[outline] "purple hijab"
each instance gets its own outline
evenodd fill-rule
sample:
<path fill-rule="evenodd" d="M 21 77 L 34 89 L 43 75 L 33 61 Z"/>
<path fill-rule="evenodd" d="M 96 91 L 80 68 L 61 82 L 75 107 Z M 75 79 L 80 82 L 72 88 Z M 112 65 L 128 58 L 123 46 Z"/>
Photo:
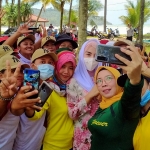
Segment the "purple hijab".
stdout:
<path fill-rule="evenodd" d="M 98 46 L 99 44 L 100 46 L 100 42 L 96 39 L 91 39 L 87 41 L 82 45 L 82 46 L 79 53 L 79 60 L 77 66 L 75 70 L 74 77 L 78 83 L 81 87 L 89 92 L 92 88 L 93 88 L 94 84 L 86 68 L 84 61 L 84 51 L 87 44 L 92 41 L 92 42 L 96 42 Z M 102 66 L 102 65 L 101 61 L 97 66 Z"/>

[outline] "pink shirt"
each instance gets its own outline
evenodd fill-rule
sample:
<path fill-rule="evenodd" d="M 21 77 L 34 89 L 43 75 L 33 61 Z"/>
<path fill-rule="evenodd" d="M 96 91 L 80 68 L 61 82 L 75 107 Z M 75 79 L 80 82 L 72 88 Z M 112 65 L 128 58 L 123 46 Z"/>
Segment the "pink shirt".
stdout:
<path fill-rule="evenodd" d="M 91 140 L 90 138 L 91 134 L 87 127 L 88 120 L 94 115 L 99 106 L 99 101 L 96 99 L 92 99 L 88 106 L 84 98 L 84 97 L 88 92 L 81 87 L 73 77 L 69 82 L 67 86 L 67 100 L 69 115 L 74 121 L 74 135 L 73 150 L 90 150 L 91 144 Z"/>

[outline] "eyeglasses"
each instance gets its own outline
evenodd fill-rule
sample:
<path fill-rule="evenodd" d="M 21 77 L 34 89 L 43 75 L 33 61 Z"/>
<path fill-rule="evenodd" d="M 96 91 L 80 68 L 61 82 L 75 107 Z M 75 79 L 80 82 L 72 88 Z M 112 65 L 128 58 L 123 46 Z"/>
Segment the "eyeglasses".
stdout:
<path fill-rule="evenodd" d="M 104 80 L 106 84 L 107 82 L 107 84 L 111 82 L 113 78 L 114 79 L 115 78 L 110 75 L 107 76 L 105 76 L 104 79 L 97 79 L 96 84 L 99 86 L 101 86 L 103 83 Z"/>

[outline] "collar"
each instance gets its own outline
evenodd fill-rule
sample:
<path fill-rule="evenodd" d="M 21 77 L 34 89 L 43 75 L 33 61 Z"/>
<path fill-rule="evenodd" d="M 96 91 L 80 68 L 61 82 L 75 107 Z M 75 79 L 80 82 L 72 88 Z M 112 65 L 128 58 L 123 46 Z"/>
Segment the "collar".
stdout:
<path fill-rule="evenodd" d="M 18 56 L 19 54 L 21 63 L 25 64 L 29 64 L 30 65 L 31 64 L 31 60 L 30 60 L 26 58 L 22 55 L 19 53 Z"/>

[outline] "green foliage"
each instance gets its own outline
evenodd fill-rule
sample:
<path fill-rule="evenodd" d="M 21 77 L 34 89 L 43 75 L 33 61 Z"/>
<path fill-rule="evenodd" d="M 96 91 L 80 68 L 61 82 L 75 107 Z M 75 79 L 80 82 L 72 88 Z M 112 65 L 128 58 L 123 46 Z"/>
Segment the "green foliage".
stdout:
<path fill-rule="evenodd" d="M 71 22 L 76 23 L 78 23 L 79 18 L 78 15 L 78 11 L 72 9 L 71 12 Z M 69 15 L 68 17 L 68 11 L 65 11 L 63 19 L 63 23 L 66 24 L 68 23 L 68 19 Z"/>
<path fill-rule="evenodd" d="M 96 0 L 88 0 L 88 14 L 89 18 L 91 16 L 98 16 L 98 12 L 103 8 L 103 6 L 101 2 Z"/>
<path fill-rule="evenodd" d="M 98 17 L 98 13 L 103 7 L 103 6 L 101 2 L 96 0 L 88 0 L 88 17 L 89 21 L 88 21 L 91 26 L 95 26 L 96 25 L 97 27 L 97 21 L 94 19 L 97 15 Z"/>
<path fill-rule="evenodd" d="M 121 20 L 125 25 L 130 24 L 134 27 L 138 27 L 139 23 L 140 13 L 140 9 L 141 5 L 140 4 L 140 0 L 136 0 L 136 4 L 134 4 L 134 2 L 130 0 L 127 0 L 128 4 L 126 5 L 125 6 L 126 12 L 127 10 L 127 14 L 125 17 L 124 15 L 119 17 Z M 149 0 L 145 0 L 145 4 L 144 15 L 144 22 L 146 22 L 150 17 L 150 2 Z"/>
<path fill-rule="evenodd" d="M 18 5 L 16 4 L 11 4 L 9 3 L 5 5 L 4 8 L 3 8 L 6 13 L 5 14 L 2 20 L 3 22 L 3 24 L 10 26 L 8 27 L 13 27 L 17 26 L 18 10 Z M 33 3 L 21 3 L 20 10 L 21 16 L 20 14 L 21 18 L 21 22 L 26 22 L 29 18 L 29 17 L 33 12 L 31 8 L 32 4 Z"/>

